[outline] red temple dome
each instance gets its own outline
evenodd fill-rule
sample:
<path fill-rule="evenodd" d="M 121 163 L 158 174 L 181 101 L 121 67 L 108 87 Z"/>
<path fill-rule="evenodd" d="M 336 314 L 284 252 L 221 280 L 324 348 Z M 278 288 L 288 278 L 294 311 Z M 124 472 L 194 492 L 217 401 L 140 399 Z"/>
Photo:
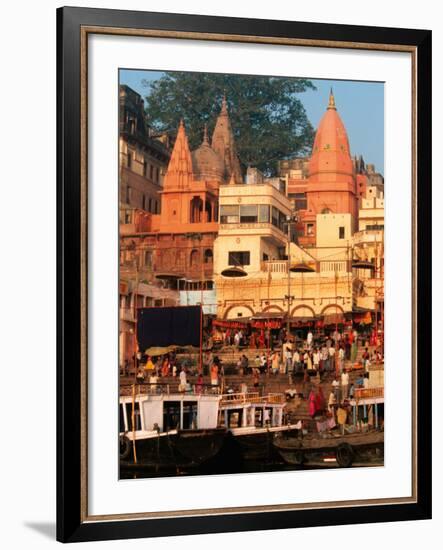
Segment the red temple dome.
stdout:
<path fill-rule="evenodd" d="M 316 135 L 309 165 L 309 176 L 311 181 L 326 181 L 330 182 L 336 179 L 342 180 L 344 176 L 352 176 L 353 172 L 353 166 L 350 151 L 348 136 L 344 125 L 337 111 L 333 94 L 331 89 L 327 110 L 320 122 Z"/>

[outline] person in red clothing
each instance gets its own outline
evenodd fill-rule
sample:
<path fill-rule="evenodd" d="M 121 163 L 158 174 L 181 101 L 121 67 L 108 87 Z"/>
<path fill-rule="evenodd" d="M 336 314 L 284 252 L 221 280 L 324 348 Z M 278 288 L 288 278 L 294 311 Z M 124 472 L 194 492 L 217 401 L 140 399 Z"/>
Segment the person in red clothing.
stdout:
<path fill-rule="evenodd" d="M 308 400 L 309 402 L 309 414 L 311 417 L 313 419 L 316 413 L 316 396 L 314 390 L 311 390 L 309 396 Z"/>
<path fill-rule="evenodd" d="M 325 411 L 326 407 L 326 402 L 324 394 L 320 385 L 319 385 L 317 393 L 315 397 L 315 403 L 316 413 L 322 413 Z"/>

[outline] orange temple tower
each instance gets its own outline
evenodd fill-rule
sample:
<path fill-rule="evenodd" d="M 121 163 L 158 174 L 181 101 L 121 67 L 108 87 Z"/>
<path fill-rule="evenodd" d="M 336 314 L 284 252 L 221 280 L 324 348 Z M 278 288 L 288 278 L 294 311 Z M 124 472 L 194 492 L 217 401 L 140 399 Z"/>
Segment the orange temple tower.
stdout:
<path fill-rule="evenodd" d="M 353 230 L 355 230 L 358 211 L 358 201 L 356 189 L 356 176 L 351 157 L 348 136 L 344 125 L 337 111 L 334 96 L 331 90 L 327 109 L 318 127 L 309 164 L 309 173 L 306 190 L 307 204 L 307 209 L 302 219 L 314 225 L 313 238 L 315 234 L 316 214 L 329 213 L 351 214 L 353 222 Z"/>

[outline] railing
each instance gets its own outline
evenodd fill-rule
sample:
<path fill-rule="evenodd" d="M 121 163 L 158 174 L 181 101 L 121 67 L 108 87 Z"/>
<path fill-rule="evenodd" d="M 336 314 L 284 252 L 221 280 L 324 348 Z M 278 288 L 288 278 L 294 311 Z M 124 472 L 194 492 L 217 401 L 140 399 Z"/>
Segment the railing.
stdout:
<path fill-rule="evenodd" d="M 374 398 L 384 397 L 384 388 L 380 387 L 381 388 L 375 388 L 355 389 L 354 391 L 354 395 L 355 399 Z"/>
<path fill-rule="evenodd" d="M 281 273 L 286 274 L 288 267 L 288 260 L 268 260 L 261 262 L 261 270 L 265 272 L 276 273 Z M 315 273 L 317 271 L 316 266 L 316 262 L 312 260 L 306 263 L 308 267 L 313 269 Z M 298 263 L 295 259 L 291 259 L 291 268 Z M 346 271 L 346 265 L 344 270 Z"/>
<path fill-rule="evenodd" d="M 277 231 L 282 237 L 286 238 L 285 232 L 282 228 L 278 227 L 272 223 L 268 222 L 250 222 L 248 223 L 244 222 L 242 223 L 238 222 L 236 223 L 220 223 L 219 230 L 239 229 L 238 230 L 244 229 L 246 230 L 250 229 L 259 230 Z"/>
<path fill-rule="evenodd" d="M 272 260 L 268 261 L 262 261 L 261 264 L 261 270 L 266 272 L 279 273 L 287 273 L 287 267 L 288 263 L 287 260 Z"/>
<path fill-rule="evenodd" d="M 223 394 L 221 399 L 220 406 L 229 405 L 240 405 L 248 403 L 255 404 L 263 404 L 267 403 L 274 404 L 280 404 L 285 402 L 285 396 L 280 393 L 270 393 L 261 397 L 258 392 L 239 392 L 237 393 L 227 394 Z"/>
<path fill-rule="evenodd" d="M 137 381 L 136 386 L 137 394 L 164 395 L 176 394 L 191 395 L 217 395 L 221 393 L 221 385 L 203 384 L 190 384 L 186 390 L 182 388 L 179 382 L 175 383 L 153 383 L 141 381 Z M 120 395 L 131 395 L 133 383 L 122 383 L 120 386 Z"/>
<path fill-rule="evenodd" d="M 331 260 L 333 261 L 320 261 L 320 271 L 321 273 L 328 272 L 347 272 L 348 270 L 348 263 L 346 260 L 342 261 L 337 261 Z"/>
<path fill-rule="evenodd" d="M 383 238 L 384 230 L 363 230 L 358 232 L 354 233 L 353 237 L 354 245 L 357 245 L 361 243 L 376 244 L 381 244 Z"/>

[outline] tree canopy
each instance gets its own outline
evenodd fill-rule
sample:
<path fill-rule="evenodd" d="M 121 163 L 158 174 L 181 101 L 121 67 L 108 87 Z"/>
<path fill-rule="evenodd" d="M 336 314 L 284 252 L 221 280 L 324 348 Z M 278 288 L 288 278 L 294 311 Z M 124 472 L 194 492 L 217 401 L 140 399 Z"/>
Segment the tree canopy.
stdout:
<path fill-rule="evenodd" d="M 303 105 L 297 95 L 309 89 L 316 89 L 310 80 L 306 79 L 279 77 L 180 72 L 167 72 L 157 80 L 143 83 L 149 89 L 146 98 L 146 111 L 149 123 L 155 130 L 175 135 L 180 119 L 184 120 L 191 148 L 197 148 L 202 140 L 204 125 L 207 124 L 209 136 L 211 136 L 221 107 L 222 97 L 226 96 L 229 112 L 239 158 L 244 169 L 248 166 L 255 166 L 268 175 L 276 175 L 278 160 L 309 154 L 311 149 L 315 131 L 308 119 Z"/>

